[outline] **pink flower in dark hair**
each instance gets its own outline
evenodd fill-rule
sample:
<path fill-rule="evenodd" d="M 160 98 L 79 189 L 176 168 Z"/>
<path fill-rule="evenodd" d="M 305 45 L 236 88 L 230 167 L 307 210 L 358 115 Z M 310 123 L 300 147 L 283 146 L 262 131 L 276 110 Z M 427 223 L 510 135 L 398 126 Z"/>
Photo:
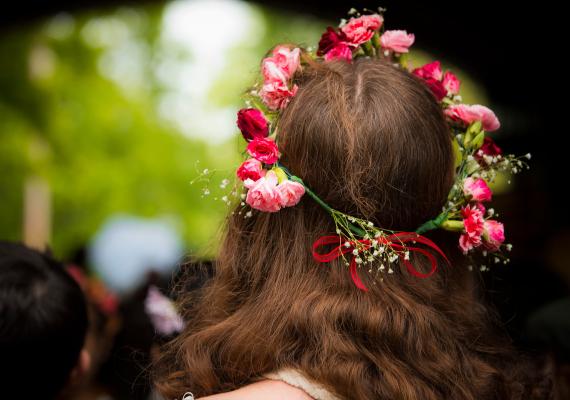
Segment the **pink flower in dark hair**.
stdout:
<path fill-rule="evenodd" d="M 262 167 L 262 163 L 255 159 L 248 159 L 242 163 L 236 172 L 237 176 L 243 181 L 249 179 L 255 182 L 259 179 L 265 174 L 265 170 Z"/>
<path fill-rule="evenodd" d="M 477 207 L 472 207 L 469 205 L 463 207 L 461 212 L 463 217 L 464 229 L 465 233 L 460 236 L 459 243 L 461 249 L 466 253 L 472 249 L 481 245 L 482 241 L 481 235 L 482 236 L 484 228 L 484 223 L 483 212 Z"/>
<path fill-rule="evenodd" d="M 260 110 L 254 108 L 240 109 L 238 112 L 237 124 L 245 140 L 250 141 L 257 137 L 260 138 L 267 137 L 269 132 L 268 121 Z"/>
<path fill-rule="evenodd" d="M 483 234 L 484 244 L 485 248 L 490 251 L 497 251 L 505 240 L 504 231 L 504 225 L 498 221 L 492 220 L 486 220 L 484 223 L 484 230 Z"/>
<path fill-rule="evenodd" d="M 151 321 L 156 331 L 161 334 L 167 336 L 181 331 L 184 327 L 184 323 L 181 317 L 178 313 L 172 301 L 161 293 L 155 286 L 150 286 L 145 301 L 145 310 Z"/>
<path fill-rule="evenodd" d="M 397 53 L 407 53 L 409 48 L 414 42 L 415 38 L 414 34 L 409 34 L 404 30 L 390 30 L 383 33 L 380 39 L 381 44 L 384 49 L 391 50 Z"/>
<path fill-rule="evenodd" d="M 247 144 L 247 151 L 252 157 L 261 162 L 267 164 L 273 164 L 278 161 L 279 156 L 279 152 L 276 143 L 272 139 L 268 138 L 256 138 Z"/>
<path fill-rule="evenodd" d="M 285 108 L 291 99 L 296 93 L 298 89 L 298 85 L 294 85 L 290 90 L 286 83 L 277 81 L 273 81 L 275 82 L 265 83 L 259 93 L 260 96 L 264 102 L 269 108 L 273 110 L 277 110 Z"/>
<path fill-rule="evenodd" d="M 326 61 L 335 60 L 341 60 L 352 61 L 352 49 L 346 43 L 341 43 L 326 53 L 324 57 Z"/>
<path fill-rule="evenodd" d="M 439 81 L 441 81 L 443 77 L 443 73 L 441 67 L 441 63 L 438 61 L 434 61 L 425 65 L 415 69 L 411 72 L 417 76 L 424 79 L 433 79 Z"/>
<path fill-rule="evenodd" d="M 443 77 L 443 79 L 442 83 L 446 90 L 448 95 L 457 95 L 459 92 L 460 86 L 460 82 L 458 78 L 450 71 L 446 71 Z"/>
<path fill-rule="evenodd" d="M 370 40 L 374 34 L 382 25 L 383 21 L 383 16 L 376 14 L 366 15 L 356 18 L 351 18 L 345 25 L 341 27 L 341 31 L 346 35 L 346 40 L 350 45 L 357 46 Z"/>
<path fill-rule="evenodd" d="M 317 54 L 319 56 L 323 56 L 338 46 L 342 44 L 347 45 L 347 39 L 345 34 L 341 31 L 337 31 L 331 27 L 327 27 L 326 33 L 323 33 L 319 42 Z"/>
<path fill-rule="evenodd" d="M 285 180 L 279 184 L 277 188 L 280 192 L 282 197 L 281 202 L 281 207 L 288 207 L 296 205 L 304 194 L 305 190 L 304 186 L 300 183 L 289 180 Z"/>
<path fill-rule="evenodd" d="M 248 182 L 247 186 L 249 189 L 246 196 L 246 203 L 255 209 L 266 212 L 274 212 L 279 211 L 282 205 L 283 201 L 281 192 L 278 189 L 278 179 L 274 171 L 268 171 L 265 176 L 261 178 L 254 183 Z"/>
<path fill-rule="evenodd" d="M 481 202 L 486 201 L 490 201 L 492 197 L 492 192 L 485 181 L 484 179 L 476 178 L 469 177 L 464 180 L 463 185 L 463 190 L 465 195 L 470 197 L 474 201 Z"/>
<path fill-rule="evenodd" d="M 482 105 L 472 105 L 460 104 L 458 105 L 453 105 L 445 109 L 445 114 L 453 120 L 462 122 L 466 125 L 468 125 L 475 121 L 481 121 L 483 130 L 488 131 L 492 131 L 497 130 L 500 126 L 500 122 L 492 110 Z"/>

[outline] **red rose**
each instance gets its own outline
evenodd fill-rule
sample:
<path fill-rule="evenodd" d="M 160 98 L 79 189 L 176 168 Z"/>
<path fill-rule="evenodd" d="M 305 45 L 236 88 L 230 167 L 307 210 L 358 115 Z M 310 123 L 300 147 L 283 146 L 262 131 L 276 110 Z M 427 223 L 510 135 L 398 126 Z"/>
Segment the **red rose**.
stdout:
<path fill-rule="evenodd" d="M 268 122 L 260 110 L 253 108 L 249 108 L 247 109 L 242 109 L 238 111 L 237 125 L 241 131 L 243 136 L 246 141 L 250 141 L 256 138 L 264 138 L 268 136 L 269 131 Z"/>
<path fill-rule="evenodd" d="M 317 54 L 318 56 L 322 56 L 338 46 L 338 45 L 342 43 L 346 44 L 347 39 L 345 34 L 341 31 L 337 31 L 331 27 L 327 27 L 326 33 L 323 33 L 319 42 Z"/>
<path fill-rule="evenodd" d="M 266 164 L 273 164 L 278 161 L 279 156 L 279 152 L 276 143 L 272 140 L 268 138 L 255 138 L 250 142 L 249 142 L 247 147 L 247 151 L 251 156 L 260 161 Z"/>

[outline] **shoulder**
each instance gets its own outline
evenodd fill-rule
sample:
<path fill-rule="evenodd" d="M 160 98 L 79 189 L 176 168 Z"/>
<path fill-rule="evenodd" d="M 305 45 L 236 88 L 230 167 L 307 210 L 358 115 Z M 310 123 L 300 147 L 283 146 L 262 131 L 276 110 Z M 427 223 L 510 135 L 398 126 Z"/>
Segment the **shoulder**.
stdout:
<path fill-rule="evenodd" d="M 198 400 L 312 400 L 314 399 L 302 390 L 279 380 L 266 379 L 248 385 L 233 391 L 209 396 L 197 399 Z"/>

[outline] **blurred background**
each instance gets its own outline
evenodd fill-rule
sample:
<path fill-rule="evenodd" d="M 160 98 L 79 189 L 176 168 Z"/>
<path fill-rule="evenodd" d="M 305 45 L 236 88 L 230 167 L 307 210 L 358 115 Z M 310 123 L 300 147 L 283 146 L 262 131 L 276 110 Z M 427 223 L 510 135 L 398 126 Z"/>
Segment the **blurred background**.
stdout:
<path fill-rule="evenodd" d="M 506 178 L 497 181 L 495 205 L 506 225 L 507 240 L 514 244 L 511 264 L 494 268 L 484 279 L 490 296 L 517 345 L 529 351 L 549 350 L 564 362 L 570 351 L 570 308 L 568 304 L 570 234 L 566 201 L 566 130 L 563 93 L 567 93 L 561 55 L 562 15 L 553 5 L 512 6 L 486 1 L 469 4 L 411 1 L 355 2 L 206 0 L 140 1 L 103 0 L 22 1 L 10 3 L 0 16 L 0 239 L 21 241 L 38 248 L 49 246 L 54 254 L 98 281 L 93 293 L 102 316 L 99 337 L 111 337 L 107 346 L 116 357 L 101 356 L 101 381 L 116 398 L 144 398 L 149 394 L 143 380 L 141 393 L 133 395 L 132 375 L 141 376 L 122 364 L 129 356 L 121 340 L 144 355 L 139 364 L 143 366 L 152 340 L 135 345 L 125 330 L 125 313 L 151 282 L 165 288 L 180 261 L 187 255 L 206 260 L 214 257 L 227 206 L 225 197 L 232 190 L 234 173 L 243 146 L 235 124 L 236 112 L 243 104 L 240 96 L 255 79 L 262 56 L 275 44 L 287 41 L 315 46 L 326 27 L 337 23 L 351 7 L 386 8 L 387 29 L 404 29 L 417 35 L 412 60 L 414 67 L 436 59 L 460 76 L 465 103 L 483 103 L 495 111 L 503 126 L 493 137 L 510 154 L 532 153 L 531 170 L 518 175 L 509 185 Z"/>

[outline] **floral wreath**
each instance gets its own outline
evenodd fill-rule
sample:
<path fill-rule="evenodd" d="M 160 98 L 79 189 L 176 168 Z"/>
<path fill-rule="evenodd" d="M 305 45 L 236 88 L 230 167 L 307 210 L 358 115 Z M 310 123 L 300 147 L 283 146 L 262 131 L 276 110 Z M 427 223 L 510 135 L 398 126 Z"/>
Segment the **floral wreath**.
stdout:
<path fill-rule="evenodd" d="M 237 124 L 247 144 L 246 152 L 250 157 L 237 168 L 237 177 L 242 181 L 246 191 L 242 196 L 242 204 L 263 212 L 278 212 L 281 208 L 295 206 L 306 193 L 329 213 L 335 224 L 336 235 L 327 235 L 316 240 L 313 245 L 313 258 L 319 262 L 327 262 L 340 257 L 348 267 L 353 281 L 359 289 L 368 290 L 358 276 L 357 269 L 368 264 L 370 273 L 376 264 L 376 273 L 393 273 L 392 264 L 401 260 L 410 273 L 418 277 L 428 277 L 437 270 L 436 253 L 449 263 L 445 255 L 436 244 L 421 234 L 438 228 L 459 233 L 459 246 L 465 255 L 480 251 L 497 263 L 509 261 L 502 250 L 510 251 L 513 245 L 505 244 L 504 225 L 493 218 L 495 214 L 492 208 L 486 209 L 483 203 L 490 201 L 493 196 L 487 182 L 493 182 L 498 172 L 503 171 L 515 174 L 528 167 L 524 159 L 530 159 L 530 154 L 520 157 L 505 154 L 486 133 L 497 130 L 501 125 L 495 114 L 486 106 L 462 104 L 459 79 L 450 71 L 443 72 L 439 60 L 409 71 L 426 83 L 441 106 L 448 121 L 456 160 L 455 181 L 440 214 L 420 226 L 413 232 L 394 231 L 375 226 L 372 222 L 338 211 L 327 204 L 299 178 L 279 162 L 280 154 L 277 144 L 276 126 L 280 114 L 297 92 L 298 86 L 292 82 L 295 73 L 303 68 L 301 53 L 318 62 L 341 60 L 349 62 L 358 57 L 387 59 L 396 67 L 408 70 L 407 57 L 415 36 L 403 30 L 385 30 L 383 14 L 386 10 L 379 7 L 378 12 L 362 14 L 353 9 L 349 13 L 350 19 L 341 21 L 338 29 L 329 26 L 319 41 L 317 50 L 280 45 L 274 48 L 269 56 L 262 60 L 261 69 L 263 81 L 246 94 L 246 107 L 238 112 Z M 416 270 L 410 261 L 410 252 L 426 256 L 432 266 L 429 272 L 425 273 Z M 320 253 L 321 248 L 335 246 L 331 251 Z M 485 264 L 479 268 L 483 271 L 488 269 Z M 244 215 L 252 216 L 251 210 Z"/>

